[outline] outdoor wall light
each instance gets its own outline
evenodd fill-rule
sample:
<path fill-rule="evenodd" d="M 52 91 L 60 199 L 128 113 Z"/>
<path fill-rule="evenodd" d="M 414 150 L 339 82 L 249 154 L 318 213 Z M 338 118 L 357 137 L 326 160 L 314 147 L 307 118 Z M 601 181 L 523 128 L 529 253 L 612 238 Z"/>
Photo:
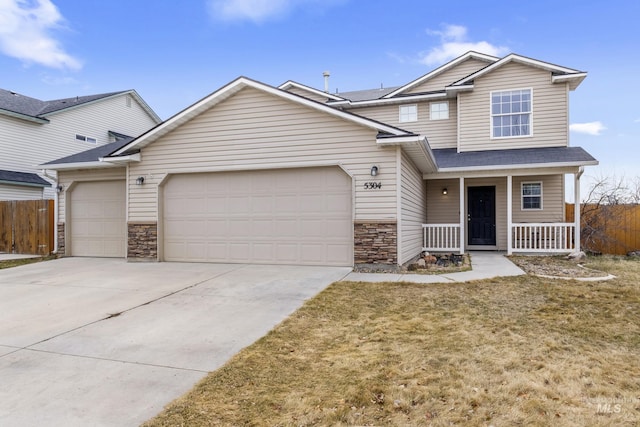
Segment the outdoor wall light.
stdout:
<path fill-rule="evenodd" d="M 63 190 L 63 186 L 60 184 L 59 183 L 56 187 L 56 191 L 57 193 L 61 193 Z"/>
<path fill-rule="evenodd" d="M 443 188 L 442 190 L 442 194 L 445 195 L 449 194 L 448 193 L 448 192 L 447 188 Z"/>
<path fill-rule="evenodd" d="M 139 176 L 136 180 L 136 184 L 139 185 L 143 185 L 145 180 L 146 179 L 142 176 Z"/>
<path fill-rule="evenodd" d="M 370 172 L 371 176 L 377 176 L 378 174 L 379 169 L 377 165 L 373 165 Z"/>

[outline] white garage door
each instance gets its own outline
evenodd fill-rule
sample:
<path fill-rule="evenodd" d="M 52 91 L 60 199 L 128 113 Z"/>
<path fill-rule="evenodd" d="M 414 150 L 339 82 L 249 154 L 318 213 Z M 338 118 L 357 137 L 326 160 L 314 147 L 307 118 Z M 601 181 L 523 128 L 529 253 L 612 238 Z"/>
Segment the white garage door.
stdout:
<path fill-rule="evenodd" d="M 117 181 L 93 182 L 80 182 L 71 190 L 71 207 L 70 211 L 71 219 L 70 223 L 71 255 L 76 256 L 117 257 L 125 257 L 126 224 L 125 217 L 125 180 Z"/>
<path fill-rule="evenodd" d="M 332 265 L 348 266 L 353 264 L 352 211 L 352 179 L 337 167 L 314 168 L 176 175 L 169 178 L 164 189 L 163 231 L 164 239 L 164 259 L 168 261 L 186 261 L 277 264 Z"/>

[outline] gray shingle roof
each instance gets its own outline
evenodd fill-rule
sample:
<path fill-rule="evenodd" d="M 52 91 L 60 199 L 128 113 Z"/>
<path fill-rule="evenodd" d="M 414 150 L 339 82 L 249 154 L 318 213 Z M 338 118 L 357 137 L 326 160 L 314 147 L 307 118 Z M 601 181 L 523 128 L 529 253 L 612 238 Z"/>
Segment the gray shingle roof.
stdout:
<path fill-rule="evenodd" d="M 102 157 L 106 157 L 129 143 L 135 138 L 127 136 L 114 142 L 96 147 L 88 150 L 42 164 L 43 166 L 48 165 L 75 163 L 81 163 L 98 161 Z"/>
<path fill-rule="evenodd" d="M 68 108 L 126 92 L 124 91 L 76 97 L 47 101 L 43 101 L 16 93 L 8 90 L 0 89 L 0 110 L 4 110 L 32 117 L 42 118 L 48 114 Z"/>
<path fill-rule="evenodd" d="M 561 164 L 565 163 L 588 164 L 597 164 L 597 160 L 580 147 L 550 147 L 546 148 L 536 148 L 505 150 L 498 150 L 457 153 L 457 149 L 436 149 L 432 150 L 439 170 L 450 168 L 470 168 L 484 166 L 509 166 L 541 164 Z"/>
<path fill-rule="evenodd" d="M 400 87 L 390 87 L 388 88 L 383 88 L 364 90 L 345 92 L 335 94 L 341 97 L 347 99 L 351 101 L 358 101 L 371 100 L 378 99 L 395 90 Z"/>
<path fill-rule="evenodd" d="M 44 187 L 52 185 L 47 181 L 42 178 L 38 175 L 34 173 L 30 173 L 20 172 L 5 170 L 0 170 L 0 182 L 5 182 L 19 184 L 23 184 L 33 186 L 39 186 Z"/>

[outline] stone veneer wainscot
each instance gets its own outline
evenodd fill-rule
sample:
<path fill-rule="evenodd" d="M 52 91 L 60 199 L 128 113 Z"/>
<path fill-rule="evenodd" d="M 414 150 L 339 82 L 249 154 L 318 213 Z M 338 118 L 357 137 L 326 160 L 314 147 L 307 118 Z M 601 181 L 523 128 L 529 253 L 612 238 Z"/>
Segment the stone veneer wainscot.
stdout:
<path fill-rule="evenodd" d="M 394 221 L 383 222 L 385 221 L 363 221 L 354 223 L 354 260 L 355 264 L 397 264 L 397 223 Z"/>
<path fill-rule="evenodd" d="M 58 223 L 57 226 L 57 238 L 58 236 L 57 245 L 57 254 L 61 256 L 65 255 L 65 223 Z"/>
<path fill-rule="evenodd" d="M 128 223 L 128 246 L 127 254 L 128 260 L 153 261 L 157 261 L 158 248 L 157 229 L 157 223 L 153 222 L 147 223 Z"/>

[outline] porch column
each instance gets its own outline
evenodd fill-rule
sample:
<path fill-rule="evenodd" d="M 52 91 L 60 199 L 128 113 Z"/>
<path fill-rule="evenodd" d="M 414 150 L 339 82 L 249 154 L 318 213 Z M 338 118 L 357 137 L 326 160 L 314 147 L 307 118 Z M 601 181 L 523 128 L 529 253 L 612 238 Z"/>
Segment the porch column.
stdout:
<path fill-rule="evenodd" d="M 507 254 L 510 255 L 512 254 L 513 241 L 512 220 L 512 176 L 508 174 L 507 179 Z"/>
<path fill-rule="evenodd" d="M 459 209 L 460 231 L 460 254 L 464 254 L 465 250 L 465 237 L 466 215 L 464 207 L 465 205 L 464 177 L 459 177 Z"/>
<path fill-rule="evenodd" d="M 581 218 L 580 213 L 581 209 L 580 198 L 580 178 L 584 171 L 584 168 L 580 167 L 578 171 L 574 175 L 574 220 L 575 234 L 574 232 L 575 246 L 574 251 L 578 253 L 581 249 Z"/>

